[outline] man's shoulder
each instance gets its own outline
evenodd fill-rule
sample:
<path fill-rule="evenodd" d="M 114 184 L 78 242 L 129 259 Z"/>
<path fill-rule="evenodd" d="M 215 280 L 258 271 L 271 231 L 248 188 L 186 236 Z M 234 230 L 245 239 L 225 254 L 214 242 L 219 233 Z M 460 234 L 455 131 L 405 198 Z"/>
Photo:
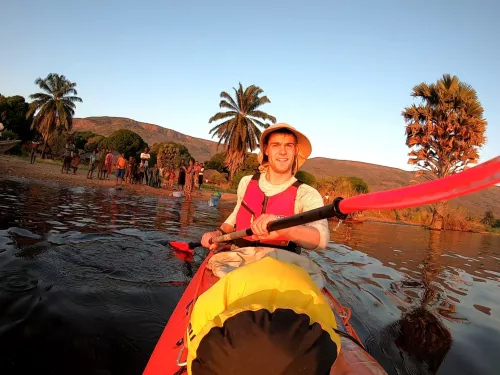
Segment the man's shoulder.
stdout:
<path fill-rule="evenodd" d="M 239 188 L 248 186 L 253 176 L 254 175 L 246 175 L 248 176 L 243 176 L 240 181 L 238 186 Z"/>
<path fill-rule="evenodd" d="M 304 197 L 305 197 L 316 199 L 320 199 L 322 202 L 322 198 L 321 195 L 318 190 L 317 190 L 313 187 L 305 183 L 302 183 L 299 187 L 297 193 L 299 198 Z"/>
<path fill-rule="evenodd" d="M 251 179 L 252 179 L 253 175 L 248 175 L 243 177 L 242 177 L 238 185 L 238 187 L 237 192 L 243 194 L 246 189 L 250 183 Z"/>

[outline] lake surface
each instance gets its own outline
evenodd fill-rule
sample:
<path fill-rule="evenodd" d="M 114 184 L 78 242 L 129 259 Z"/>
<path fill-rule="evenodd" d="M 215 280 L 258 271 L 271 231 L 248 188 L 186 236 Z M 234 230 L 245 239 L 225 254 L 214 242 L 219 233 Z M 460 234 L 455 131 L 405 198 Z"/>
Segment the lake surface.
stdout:
<path fill-rule="evenodd" d="M 33 183 L 22 179 L 0 180 L 0 374 L 17 374 L 35 371 L 40 374 L 140 374 L 182 292 L 206 253 L 199 250 L 191 263 L 179 258 L 165 247 L 170 240 L 191 241 L 221 223 L 232 210 L 231 206 L 210 207 L 204 202 L 185 203 L 178 200 L 134 196 L 114 189 L 66 188 L 50 183 Z M 452 232 L 431 232 L 418 227 L 372 223 L 341 225 L 335 232 L 336 223 L 331 223 L 331 241 L 327 249 L 309 254 L 325 270 L 331 290 L 353 311 L 352 323 L 368 348 L 390 374 L 497 374 L 500 366 L 500 250 L 500 236 Z"/>

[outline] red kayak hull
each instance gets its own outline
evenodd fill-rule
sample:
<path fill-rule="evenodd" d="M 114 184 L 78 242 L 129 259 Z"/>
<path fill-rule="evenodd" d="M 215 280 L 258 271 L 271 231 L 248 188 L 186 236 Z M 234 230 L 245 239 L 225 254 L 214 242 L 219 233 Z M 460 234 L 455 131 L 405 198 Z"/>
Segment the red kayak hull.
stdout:
<path fill-rule="evenodd" d="M 182 344 L 189 318 L 189 310 L 196 296 L 201 294 L 217 282 L 218 278 L 213 273 L 205 267 L 210 257 L 207 257 L 202 264 L 187 287 L 165 327 L 163 332 L 152 354 L 142 375 L 178 375 L 187 373 L 176 362 L 185 362 L 187 357 L 187 351 Z M 355 374 L 359 375 L 370 374 L 386 374 L 382 367 L 365 351 L 352 341 L 342 337 L 342 346 L 340 354 L 331 370 L 331 374 Z M 350 310 L 342 306 L 333 296 L 328 289 L 323 288 L 323 293 L 329 302 L 331 307 L 340 323 L 339 328 L 342 324 L 346 333 L 353 337 L 361 343 L 360 339 L 349 322 Z"/>

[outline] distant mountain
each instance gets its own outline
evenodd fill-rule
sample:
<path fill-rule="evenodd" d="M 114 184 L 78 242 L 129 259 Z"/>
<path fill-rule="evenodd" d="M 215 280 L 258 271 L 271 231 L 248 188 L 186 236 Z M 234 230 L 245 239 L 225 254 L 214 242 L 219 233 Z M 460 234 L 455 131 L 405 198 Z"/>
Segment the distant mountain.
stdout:
<path fill-rule="evenodd" d="M 106 136 L 119 129 L 129 129 L 137 133 L 151 146 L 155 143 L 172 141 L 185 145 L 196 160 L 207 161 L 216 153 L 217 142 L 193 137 L 157 125 L 140 122 L 125 118 L 113 117 L 91 117 L 82 119 L 74 118 L 73 131 L 89 131 Z M 413 178 L 414 173 L 395 168 L 360 162 L 339 160 L 317 157 L 307 160 L 302 169 L 319 178 L 327 176 L 354 176 L 359 177 L 366 181 L 371 191 L 379 191 L 408 186 Z M 482 215 L 487 208 L 491 207 L 497 216 L 500 216 L 500 187 L 493 187 L 465 197 L 454 199 L 453 203 L 461 206 L 475 214 Z M 219 150 L 224 149 L 220 146 Z"/>
<path fill-rule="evenodd" d="M 137 133 L 151 146 L 155 143 L 170 141 L 185 145 L 195 159 L 203 162 L 209 160 L 216 152 L 217 142 L 193 137 L 180 133 L 176 131 L 153 124 L 145 123 L 126 118 L 114 117 L 90 117 L 86 118 L 77 118 L 73 119 L 73 131 L 91 131 L 97 134 L 108 136 L 113 132 L 120 129 L 128 129 Z M 224 150 L 220 146 L 219 151 Z"/>

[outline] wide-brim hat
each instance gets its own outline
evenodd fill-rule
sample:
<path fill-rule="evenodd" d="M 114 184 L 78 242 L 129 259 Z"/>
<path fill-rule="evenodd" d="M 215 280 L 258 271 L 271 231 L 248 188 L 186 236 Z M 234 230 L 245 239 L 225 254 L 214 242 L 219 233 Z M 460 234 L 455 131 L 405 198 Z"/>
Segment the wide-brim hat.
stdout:
<path fill-rule="evenodd" d="M 312 147 L 310 142 L 308 138 L 302 133 L 293 127 L 288 124 L 284 123 L 279 123 L 268 127 L 261 135 L 260 140 L 260 151 L 258 155 L 258 160 L 260 165 L 265 168 L 267 167 L 267 156 L 264 154 L 265 144 L 267 144 L 269 134 L 277 130 L 283 129 L 287 129 L 295 134 L 297 139 L 298 149 L 296 164 L 293 169 L 293 173 L 296 173 L 298 169 L 302 166 L 310 155 L 312 151 Z"/>

